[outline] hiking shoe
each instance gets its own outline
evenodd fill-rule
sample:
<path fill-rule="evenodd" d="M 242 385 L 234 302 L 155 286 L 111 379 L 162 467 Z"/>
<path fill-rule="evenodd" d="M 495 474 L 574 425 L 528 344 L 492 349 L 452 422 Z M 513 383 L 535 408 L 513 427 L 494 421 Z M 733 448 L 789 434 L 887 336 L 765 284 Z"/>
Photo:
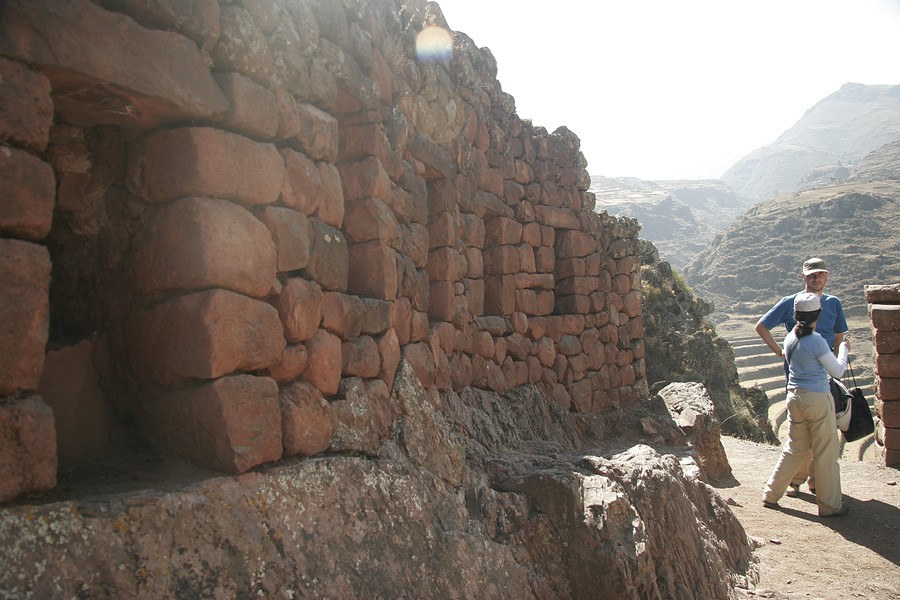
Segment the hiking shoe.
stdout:
<path fill-rule="evenodd" d="M 848 503 L 842 503 L 841 507 L 835 511 L 831 513 L 827 514 L 822 514 L 820 513 L 819 517 L 834 517 L 846 515 L 849 511 L 850 508 Z"/>
<path fill-rule="evenodd" d="M 794 498 L 798 497 L 800 492 L 800 485 L 791 484 L 785 492 L 785 496 L 789 497 Z"/>
<path fill-rule="evenodd" d="M 765 500 L 763 500 L 763 504 L 764 508 L 772 509 L 777 510 L 781 508 L 777 502 L 772 502 Z"/>

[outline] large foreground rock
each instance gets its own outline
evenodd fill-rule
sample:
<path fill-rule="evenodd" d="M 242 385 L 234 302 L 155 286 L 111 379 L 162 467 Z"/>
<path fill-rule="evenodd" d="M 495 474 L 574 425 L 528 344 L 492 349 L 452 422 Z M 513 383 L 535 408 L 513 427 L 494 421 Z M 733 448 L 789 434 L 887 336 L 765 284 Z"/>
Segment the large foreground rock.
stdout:
<path fill-rule="evenodd" d="M 466 388 L 460 393 L 426 393 L 404 361 L 400 366 L 392 397 L 402 411 L 376 457 L 338 456 L 311 458 L 233 477 L 221 477 L 191 484 L 170 479 L 166 490 L 145 490 L 93 498 L 8 507 L 0 511 L 0 590 L 10 597 L 75 597 L 89 592 L 92 598 L 230 597 L 407 598 L 732 598 L 735 586 L 755 582 L 755 567 L 746 534 L 726 504 L 702 480 L 686 476 L 676 457 L 639 444 L 601 452 L 582 449 L 603 425 L 592 416 L 576 421 L 531 386 L 518 388 L 505 397 Z"/>

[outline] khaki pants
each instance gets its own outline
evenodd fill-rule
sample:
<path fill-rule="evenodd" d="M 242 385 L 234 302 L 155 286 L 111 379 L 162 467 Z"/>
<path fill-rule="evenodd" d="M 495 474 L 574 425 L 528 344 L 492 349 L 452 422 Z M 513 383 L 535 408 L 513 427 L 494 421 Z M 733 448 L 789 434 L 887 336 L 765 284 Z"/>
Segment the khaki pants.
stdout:
<path fill-rule="evenodd" d="M 799 469 L 809 460 L 811 450 L 815 480 L 816 496 L 820 515 L 827 515 L 839 509 L 842 504 L 842 497 L 838 462 L 839 448 L 833 403 L 830 393 L 813 392 L 802 388 L 788 390 L 787 407 L 789 423 L 788 437 L 775 468 L 766 485 L 764 492 L 764 501 L 777 502 L 782 496 Z"/>

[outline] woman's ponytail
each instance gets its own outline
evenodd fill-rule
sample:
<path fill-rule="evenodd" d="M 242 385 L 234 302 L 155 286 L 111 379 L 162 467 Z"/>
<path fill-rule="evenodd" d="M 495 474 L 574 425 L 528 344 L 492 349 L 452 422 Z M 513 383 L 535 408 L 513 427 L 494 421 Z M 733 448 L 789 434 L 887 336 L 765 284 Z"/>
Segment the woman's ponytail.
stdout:
<path fill-rule="evenodd" d="M 794 317 L 797 322 L 793 330 L 798 339 L 812 334 L 814 330 L 813 325 L 817 320 L 821 312 L 821 309 L 813 311 L 795 311 Z"/>

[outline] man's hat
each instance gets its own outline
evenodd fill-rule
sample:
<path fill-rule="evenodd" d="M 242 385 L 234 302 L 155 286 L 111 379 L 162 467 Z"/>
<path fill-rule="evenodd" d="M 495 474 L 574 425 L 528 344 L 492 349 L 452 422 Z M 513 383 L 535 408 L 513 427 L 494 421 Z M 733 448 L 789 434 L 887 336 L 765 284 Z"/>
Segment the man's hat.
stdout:
<path fill-rule="evenodd" d="M 818 258 L 810 258 L 803 263 L 803 275 L 804 277 L 814 273 L 821 272 L 829 273 L 828 272 L 824 259 Z"/>

